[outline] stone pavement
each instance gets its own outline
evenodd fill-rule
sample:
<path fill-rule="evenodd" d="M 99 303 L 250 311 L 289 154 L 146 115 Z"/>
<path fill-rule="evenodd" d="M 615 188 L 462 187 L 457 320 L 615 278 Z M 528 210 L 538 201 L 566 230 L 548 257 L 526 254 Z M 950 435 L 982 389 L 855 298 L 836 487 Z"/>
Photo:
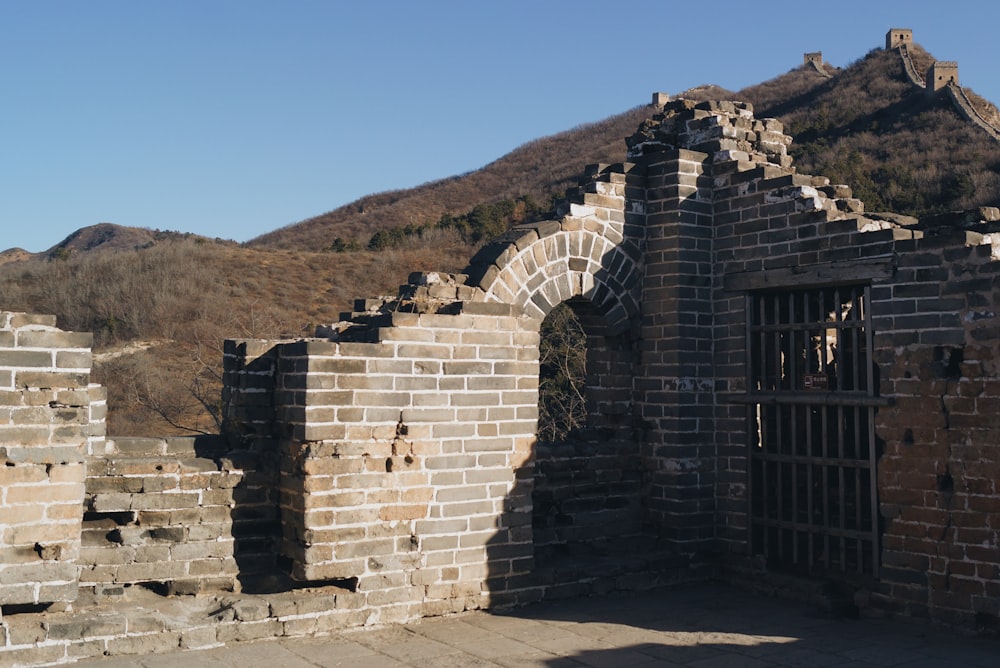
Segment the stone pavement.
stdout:
<path fill-rule="evenodd" d="M 180 666 L 215 668 L 306 668 L 343 666 L 354 668 L 540 667 L 567 668 L 572 666 L 613 667 L 679 666 L 742 668 L 778 666 L 871 667 L 922 667 L 959 666 L 972 668 L 1000 666 L 1000 639 L 965 638 L 915 623 L 833 619 L 806 605 L 761 597 L 722 585 L 701 584 L 641 593 L 550 602 L 496 614 L 478 612 L 426 620 L 402 626 L 349 631 L 326 637 L 237 643 L 213 649 L 146 656 L 88 660 L 72 665 L 90 668 L 162 668 Z"/>

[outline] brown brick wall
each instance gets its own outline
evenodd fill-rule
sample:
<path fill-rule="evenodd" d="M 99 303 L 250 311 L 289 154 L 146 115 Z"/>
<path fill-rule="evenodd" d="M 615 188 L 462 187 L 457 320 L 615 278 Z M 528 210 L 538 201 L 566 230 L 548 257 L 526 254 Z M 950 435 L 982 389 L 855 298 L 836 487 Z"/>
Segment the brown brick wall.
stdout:
<path fill-rule="evenodd" d="M 894 397 L 894 405 L 879 414 L 878 432 L 886 442 L 879 473 L 880 497 L 885 524 L 882 579 L 875 599 L 887 608 L 902 613 L 970 627 L 990 627 L 999 616 L 1000 502 L 996 481 L 1000 479 L 1000 456 L 995 452 L 1000 426 L 1000 319 L 1000 267 L 987 246 L 966 246 L 966 233 L 958 229 L 927 240 L 900 257 L 897 280 L 882 293 L 896 311 L 880 319 L 879 354 L 883 393 Z"/>

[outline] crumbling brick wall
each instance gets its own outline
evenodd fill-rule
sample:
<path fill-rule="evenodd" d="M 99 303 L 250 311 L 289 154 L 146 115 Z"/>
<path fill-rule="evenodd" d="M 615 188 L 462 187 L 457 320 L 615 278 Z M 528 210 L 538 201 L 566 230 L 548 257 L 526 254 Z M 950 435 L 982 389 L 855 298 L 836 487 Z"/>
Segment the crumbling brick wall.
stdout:
<path fill-rule="evenodd" d="M 782 560 L 751 543 L 753 448 L 762 442 L 761 387 L 752 387 L 750 332 L 788 323 L 752 324 L 749 306 L 757 297 L 814 289 L 863 289 L 870 323 L 871 383 L 847 398 L 870 412 L 873 461 L 856 465 L 857 477 L 877 476 L 871 553 L 858 558 L 860 578 L 838 579 L 857 605 L 967 626 L 994 628 L 1000 615 L 999 458 L 1000 348 L 1000 211 L 989 209 L 921 219 L 866 212 L 847 186 L 794 171 L 780 122 L 755 119 L 748 104 L 667 102 L 629 141 L 631 163 L 592 166 L 562 219 L 518 226 L 475 255 L 465 275 L 415 274 L 395 297 L 360 301 L 344 320 L 303 341 L 227 341 L 224 364 L 224 436 L 198 439 L 105 439 L 103 390 L 90 384 L 90 336 L 61 332 L 50 317 L 0 313 L 0 604 L 11 609 L 72 601 L 80 585 L 110 595 L 136 584 L 167 593 L 246 590 L 250 578 L 292 577 L 292 586 L 339 586 L 338 594 L 301 603 L 313 617 L 299 617 L 294 598 L 233 604 L 254 626 L 247 634 L 305 633 L 324 624 L 390 622 L 496 604 L 608 589 L 577 573 L 569 588 L 538 577 L 536 556 L 570 554 L 617 543 L 668 549 L 681 558 L 664 562 L 677 572 L 692 573 L 707 563 L 726 576 L 768 581 L 791 572 L 825 582 L 837 576 L 809 561 Z M 588 346 L 587 424 L 576 441 L 537 447 L 539 324 L 562 301 L 581 313 Z M 6 623 L 19 653 L 52 631 L 37 623 Z M 830 467 L 829 457 L 807 462 L 791 449 L 774 457 L 776 466 Z M 45 661 L 69 660 L 64 645 L 48 644 Z M 784 374 L 798 353 L 772 352 Z M 770 394 L 794 395 L 804 387 L 798 378 Z M 806 404 L 824 401 L 822 382 Z"/>
<path fill-rule="evenodd" d="M 275 458 L 269 454 L 230 449 L 227 441 L 221 437 L 175 438 L 109 438 L 102 454 L 89 456 L 80 561 L 80 584 L 106 595 L 121 595 L 126 586 L 141 585 L 166 594 L 177 594 L 239 590 L 243 584 L 275 572 L 275 549 L 279 528 Z"/>
<path fill-rule="evenodd" d="M 369 606 L 380 607 L 382 619 L 409 619 L 417 615 L 483 606 L 489 591 L 483 583 L 529 572 L 532 564 L 528 481 L 518 479 L 533 442 L 537 416 L 537 330 L 502 305 L 463 303 L 459 314 L 393 312 L 378 318 L 377 343 L 317 340 L 278 344 L 266 354 L 272 362 L 275 417 L 272 431 L 279 435 L 282 538 L 280 550 L 294 579 L 304 582 L 338 581 L 366 595 Z M 238 354 L 255 346 L 235 342 L 227 348 L 227 368 L 234 377 L 260 368 Z M 239 405 L 238 391 L 230 397 Z"/>
<path fill-rule="evenodd" d="M 642 149 L 634 159 L 647 169 L 682 156 L 703 167 L 712 180 L 710 243 L 697 227 L 697 215 L 688 215 L 688 230 L 681 229 L 677 257 L 690 262 L 674 281 L 679 293 L 711 274 L 711 304 L 710 331 L 700 334 L 691 317 L 684 342 L 694 354 L 699 337 L 712 347 L 711 359 L 698 376 L 714 387 L 701 429 L 710 433 L 706 456 L 716 468 L 714 544 L 737 557 L 737 572 L 745 573 L 748 535 L 747 458 L 752 420 L 741 398 L 747 394 L 747 295 L 822 286 L 870 284 L 876 380 L 880 381 L 876 419 L 879 532 L 874 579 L 854 583 L 860 590 L 854 603 L 967 627 L 994 628 L 997 620 L 998 504 L 995 486 L 997 459 L 991 446 L 997 442 L 997 308 L 999 257 L 995 244 L 1000 216 L 994 208 L 918 219 L 888 214 L 866 214 L 847 186 L 830 184 L 826 178 L 794 173 L 784 155 L 780 125 L 752 120 L 741 106 L 674 103 L 658 126 L 643 128 L 632 143 Z M 699 244 L 715 250 L 707 264 L 695 265 Z M 670 152 L 677 144 L 691 148 L 695 136 L 702 154 Z M 697 202 L 709 199 L 692 189 L 679 196 Z"/>
<path fill-rule="evenodd" d="M 880 605 L 903 614 L 993 631 L 1000 616 L 1000 495 L 1000 455 L 996 450 L 1000 431 L 1000 267 L 994 246 L 982 245 L 983 238 L 970 228 L 987 226 L 981 220 L 996 217 L 987 210 L 971 216 L 929 219 L 925 239 L 901 250 L 894 282 L 883 289 L 886 315 L 879 320 L 879 356 L 883 393 L 894 398 L 893 405 L 879 412 L 879 433 L 885 440 L 885 452 L 880 462 L 879 489 L 885 528 L 881 585 L 875 596 Z"/>
<path fill-rule="evenodd" d="M 89 383 L 92 335 L 64 332 L 55 327 L 55 317 L 0 312 L 0 440 L 0 602 L 3 606 L 74 601 L 77 595 L 77 558 L 79 554 L 86 452 L 103 438 L 103 390 Z"/>
<path fill-rule="evenodd" d="M 641 207 L 630 219 L 625 206 L 639 181 L 622 165 L 590 168 L 587 181 L 563 219 L 517 227 L 479 251 L 465 275 L 414 275 L 397 297 L 358 301 L 357 310 L 323 332 L 329 339 L 292 342 L 235 341 L 227 343 L 225 409 L 229 429 L 251 439 L 265 434 L 280 440 L 283 553 L 293 577 L 302 582 L 341 582 L 382 605 L 381 614 L 403 619 L 423 611 L 441 611 L 539 595 L 542 585 L 528 577 L 534 563 L 532 492 L 537 481 L 540 499 L 590 490 L 580 476 L 600 477 L 617 507 L 609 509 L 606 497 L 559 508 L 561 521 L 573 520 L 539 542 L 558 547 L 611 541 L 644 528 L 640 453 L 636 444 L 632 389 L 640 276 L 637 263 L 641 250 Z M 601 440 L 618 439 L 615 451 L 594 459 L 577 452 L 532 461 L 538 412 L 538 330 L 545 313 L 567 300 L 580 312 L 588 338 L 587 428 Z M 583 468 L 575 482 L 564 483 L 566 472 Z"/>

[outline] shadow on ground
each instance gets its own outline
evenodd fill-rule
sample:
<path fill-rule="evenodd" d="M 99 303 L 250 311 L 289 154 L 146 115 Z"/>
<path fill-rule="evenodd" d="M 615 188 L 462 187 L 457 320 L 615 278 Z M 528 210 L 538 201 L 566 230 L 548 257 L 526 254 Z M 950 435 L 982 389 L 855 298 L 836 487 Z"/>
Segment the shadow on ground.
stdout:
<path fill-rule="evenodd" d="M 763 597 L 720 585 L 697 585 L 640 594 L 541 604 L 505 615 L 513 622 L 506 630 L 536 649 L 556 654 L 547 658 L 525 656 L 525 665 L 558 667 L 577 666 L 890 666 L 995 666 L 1000 660 L 1000 642 L 992 639 L 958 637 L 922 625 L 881 620 L 833 618 L 808 605 Z"/>

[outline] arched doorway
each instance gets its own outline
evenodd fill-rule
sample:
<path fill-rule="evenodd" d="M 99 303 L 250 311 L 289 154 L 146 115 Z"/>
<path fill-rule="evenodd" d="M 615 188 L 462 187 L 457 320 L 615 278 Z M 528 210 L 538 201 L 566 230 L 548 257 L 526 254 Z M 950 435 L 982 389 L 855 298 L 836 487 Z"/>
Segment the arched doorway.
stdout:
<path fill-rule="evenodd" d="M 611 333 L 603 316 L 588 299 L 574 298 L 555 306 L 540 325 L 539 429 L 535 450 L 532 501 L 532 523 L 536 569 L 561 564 L 567 557 L 592 558 L 632 551 L 643 538 L 643 466 L 635 434 L 632 405 L 633 346 L 627 333 Z"/>

